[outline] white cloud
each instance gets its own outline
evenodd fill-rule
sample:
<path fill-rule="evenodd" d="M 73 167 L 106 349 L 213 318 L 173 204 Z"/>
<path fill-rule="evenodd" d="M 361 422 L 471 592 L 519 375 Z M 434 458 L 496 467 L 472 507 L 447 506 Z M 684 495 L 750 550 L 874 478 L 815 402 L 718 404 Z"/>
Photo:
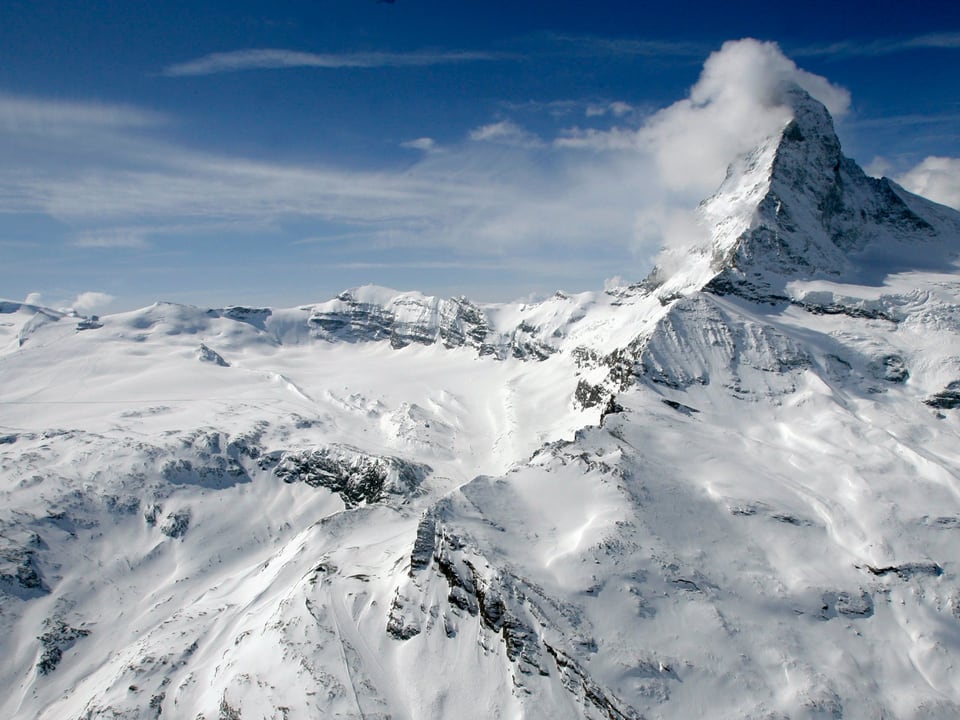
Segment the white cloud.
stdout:
<path fill-rule="evenodd" d="M 91 313 L 97 310 L 108 306 L 115 300 L 114 296 L 106 293 L 94 291 L 87 291 L 79 294 L 70 304 L 70 308 L 81 314 L 86 315 Z"/>
<path fill-rule="evenodd" d="M 29 133 L 33 134 L 62 135 L 71 132 L 89 132 L 96 129 L 111 130 L 141 128 L 162 124 L 165 120 L 162 115 L 127 106 L 88 102 L 57 101 L 16 96 L 0 93 L 0 131 L 15 134 Z"/>
<path fill-rule="evenodd" d="M 826 105 L 833 115 L 842 115 L 849 107 L 849 92 L 831 84 L 826 79 L 801 70 L 773 43 L 746 39 L 724 43 L 720 50 L 710 55 L 697 82 L 691 90 L 690 96 L 655 114 L 641 131 L 640 140 L 655 157 L 666 188 L 679 191 L 688 190 L 701 195 L 709 193 L 719 185 L 731 161 L 783 127 L 791 116 L 791 110 L 785 103 L 784 90 L 793 84 L 797 84 Z"/>
<path fill-rule="evenodd" d="M 600 151 L 638 150 L 638 135 L 637 131 L 619 128 L 613 128 L 609 130 L 598 130 L 593 128 L 583 129 L 576 127 L 564 129 L 554 141 L 555 147 Z"/>
<path fill-rule="evenodd" d="M 892 168 L 891 163 L 885 158 L 881 156 L 876 156 L 872 161 L 863 168 L 867 175 L 878 178 L 885 176 L 889 173 Z"/>
<path fill-rule="evenodd" d="M 599 104 L 590 104 L 586 107 L 585 112 L 586 117 L 601 117 L 609 115 L 619 118 L 632 114 L 637 111 L 631 104 L 620 101 L 614 101 L 609 103 Z"/>
<path fill-rule="evenodd" d="M 74 237 L 71 244 L 78 247 L 91 248 L 143 248 L 147 246 L 146 235 L 145 231 L 138 229 L 111 228 L 80 233 Z"/>
<path fill-rule="evenodd" d="M 469 140 L 476 142 L 489 142 L 507 145 L 513 145 L 521 147 L 538 147 L 544 144 L 539 137 L 510 121 L 502 121 L 485 125 L 473 129 L 469 134 Z"/>
<path fill-rule="evenodd" d="M 931 156 L 925 159 L 915 167 L 897 178 L 897 182 L 910 191 L 940 203 L 960 210 L 960 158 L 955 158 Z"/>
<path fill-rule="evenodd" d="M 619 275 L 615 275 L 604 280 L 603 286 L 605 291 L 610 291 L 627 285 L 629 282 Z"/>
<path fill-rule="evenodd" d="M 646 208 L 638 213 L 636 223 L 636 231 L 638 239 L 644 246 L 661 248 L 656 257 L 656 264 L 666 277 L 688 264 L 692 255 L 702 255 L 706 253 L 710 238 L 709 233 L 699 224 L 695 215 L 689 208 L 682 206 L 672 206 L 667 203 Z"/>
<path fill-rule="evenodd" d="M 419 138 L 402 143 L 401 146 L 406 148 L 419 150 L 425 152 L 429 152 L 436 149 L 436 143 L 432 138 L 426 137 Z"/>
<path fill-rule="evenodd" d="M 333 54 L 304 52 L 285 49 L 245 49 L 236 51 L 209 54 L 196 59 L 166 67 L 162 74 L 171 77 L 196 76 L 261 69 L 308 68 L 332 69 L 345 68 L 409 67 L 481 61 L 506 60 L 517 59 L 516 55 L 498 53 L 465 51 L 400 53 L 380 52 Z"/>
<path fill-rule="evenodd" d="M 80 292 L 71 302 L 62 301 L 51 303 L 45 302 L 43 294 L 39 292 L 30 292 L 24 299 L 24 304 L 42 307 L 60 306 L 63 312 L 75 311 L 82 315 L 87 315 L 97 310 L 108 306 L 115 301 L 115 297 L 106 293 L 95 291 Z"/>
<path fill-rule="evenodd" d="M 798 57 L 813 56 L 839 57 L 876 56 L 886 55 L 919 49 L 935 49 L 948 50 L 960 48 L 960 33 L 956 32 L 926 34 L 905 38 L 888 38 L 869 41 L 844 41 L 827 45 L 819 45 L 793 49 L 792 54 Z"/>

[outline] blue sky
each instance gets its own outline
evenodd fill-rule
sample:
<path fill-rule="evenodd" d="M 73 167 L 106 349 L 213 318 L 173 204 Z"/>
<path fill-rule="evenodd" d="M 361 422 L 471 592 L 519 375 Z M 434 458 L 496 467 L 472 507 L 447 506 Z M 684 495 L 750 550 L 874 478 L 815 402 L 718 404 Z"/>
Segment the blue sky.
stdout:
<path fill-rule="evenodd" d="M 960 204 L 960 7 L 942 3 L 859 2 L 751 3 L 553 2 L 549 3 L 338 0 L 251 2 L 4 0 L 0 13 L 0 296 L 99 311 L 126 309 L 163 299 L 202 305 L 259 304 L 282 306 L 317 301 L 364 282 L 484 300 L 601 288 L 608 277 L 640 278 L 649 270 L 675 208 L 691 207 L 717 183 L 714 165 L 739 146 L 714 138 L 714 127 L 731 132 L 749 107 L 709 99 L 717 111 L 709 123 L 702 114 L 682 139 L 671 135 L 708 58 L 727 41 L 750 37 L 778 43 L 784 55 L 843 95 L 838 130 L 846 152 L 874 173 L 886 174 L 945 203 Z M 669 151 L 704 147 L 705 167 L 664 157 Z M 747 73 L 730 63 L 722 78 L 744 91 Z M 754 48 L 753 63 L 782 62 Z"/>

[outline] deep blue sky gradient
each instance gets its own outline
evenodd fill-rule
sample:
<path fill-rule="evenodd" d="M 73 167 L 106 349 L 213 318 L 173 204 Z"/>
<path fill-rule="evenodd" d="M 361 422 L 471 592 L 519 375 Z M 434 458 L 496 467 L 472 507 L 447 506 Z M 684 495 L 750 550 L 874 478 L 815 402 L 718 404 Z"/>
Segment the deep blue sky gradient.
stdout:
<path fill-rule="evenodd" d="M 164 154 L 371 173 L 416 173 L 423 152 L 403 144 L 428 137 L 441 147 L 461 146 L 474 129 L 505 120 L 537 137 L 551 137 L 574 124 L 582 128 L 636 127 L 645 116 L 686 96 L 708 55 L 726 40 L 749 37 L 776 41 L 798 65 L 852 91 L 853 110 L 838 127 L 846 152 L 865 165 L 881 156 L 896 175 L 931 155 L 960 157 L 960 4 L 924 2 L 674 3 L 630 2 L 455 2 L 436 0 L 353 0 L 246 2 L 7 0 L 0 4 L 0 99 L 124 108 L 156 119 L 118 130 L 116 142 L 77 134 L 53 143 L 44 132 L 7 132 L 0 147 L 18 168 L 38 168 L 48 177 L 114 172 L 122 148 L 124 170 L 162 161 Z M 597 288 L 609 276 L 637 277 L 649 270 L 649 254 L 632 250 L 621 237 L 607 246 L 597 237 L 589 249 L 538 245 L 480 249 L 464 244 L 411 241 L 409 232 L 390 242 L 389 219 L 379 221 L 375 232 L 336 216 L 268 210 L 263 217 L 156 217 L 78 215 L 9 200 L 0 216 L 0 296 L 17 299 L 36 291 L 53 304 L 94 289 L 116 296 L 115 309 L 163 298 L 205 305 L 233 303 L 286 305 L 323 299 L 350 285 L 371 282 L 446 294 L 462 291 L 482 299 L 508 299 L 523 293 Z M 215 53 L 267 48 L 321 54 L 486 52 L 490 59 L 401 67 L 259 69 L 203 75 L 171 76 L 164 69 Z M 464 153 L 461 161 L 506 173 L 528 160 L 506 145 L 487 154 Z M 629 103 L 630 117 L 585 116 L 584 106 Z M 81 240 L 99 232 L 113 237 L 135 227 L 144 232 L 134 241 L 91 245 Z M 908 40 L 934 34 L 953 40 L 910 49 Z M 549 175 L 551 158 L 543 156 L 535 172 Z"/>

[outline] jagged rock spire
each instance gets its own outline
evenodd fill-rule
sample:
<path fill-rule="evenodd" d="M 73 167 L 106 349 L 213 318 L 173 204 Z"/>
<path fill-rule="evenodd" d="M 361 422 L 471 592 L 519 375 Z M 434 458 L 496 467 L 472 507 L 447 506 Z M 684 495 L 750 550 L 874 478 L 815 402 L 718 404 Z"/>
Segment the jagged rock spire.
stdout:
<path fill-rule="evenodd" d="M 861 255 L 872 253 L 883 257 L 889 269 L 916 254 L 916 243 L 923 243 L 925 255 L 931 242 L 946 240 L 948 245 L 958 245 L 959 216 L 911 194 L 888 179 L 869 178 L 853 160 L 844 156 L 830 115 L 825 106 L 796 85 L 785 90 L 783 98 L 793 111 L 793 119 L 777 134 L 732 164 L 719 191 L 700 206 L 701 217 L 711 233 L 711 268 L 715 275 L 704 288 L 722 294 L 732 293 L 760 300 L 786 300 L 784 286 L 791 279 L 820 277 L 864 280 L 864 274 L 884 271 L 874 261 L 866 268 Z"/>

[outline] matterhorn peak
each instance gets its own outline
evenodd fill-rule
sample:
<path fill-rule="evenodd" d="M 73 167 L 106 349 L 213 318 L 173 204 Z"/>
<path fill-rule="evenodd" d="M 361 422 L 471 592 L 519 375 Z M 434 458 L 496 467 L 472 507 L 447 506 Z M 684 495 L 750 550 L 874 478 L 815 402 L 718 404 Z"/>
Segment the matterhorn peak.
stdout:
<path fill-rule="evenodd" d="M 909 193 L 888 179 L 869 178 L 855 161 L 844 156 L 828 108 L 796 84 L 784 89 L 783 100 L 792 110 L 792 118 L 778 132 L 732 163 L 719 190 L 699 207 L 701 223 L 710 230 L 710 279 L 703 288 L 719 294 L 736 294 L 763 302 L 788 300 L 785 286 L 792 279 L 827 279 L 873 283 L 894 272 L 948 262 L 960 244 L 960 214 Z"/>

